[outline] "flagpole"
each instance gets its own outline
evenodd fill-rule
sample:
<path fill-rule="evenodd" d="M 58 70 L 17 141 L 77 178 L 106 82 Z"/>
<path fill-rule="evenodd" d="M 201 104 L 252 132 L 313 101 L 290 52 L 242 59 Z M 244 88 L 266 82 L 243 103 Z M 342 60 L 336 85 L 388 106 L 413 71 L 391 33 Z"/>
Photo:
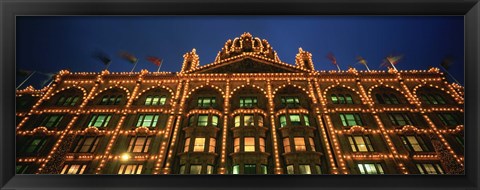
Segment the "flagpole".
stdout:
<path fill-rule="evenodd" d="M 366 63 L 364 64 L 369 72 L 370 72 L 370 70 L 367 64 Z"/>
<path fill-rule="evenodd" d="M 133 72 L 138 62 L 138 60 L 136 60 L 134 65 L 131 71 L 132 72 Z"/>
<path fill-rule="evenodd" d="M 441 65 L 440 65 L 445 71 L 456 83 L 460 84 L 448 71 L 446 68 Z"/>
<path fill-rule="evenodd" d="M 111 61 L 109 61 L 105 69 L 105 70 L 109 70 L 108 69 L 111 63 Z"/>
<path fill-rule="evenodd" d="M 395 67 L 393 63 L 391 63 L 387 58 L 387 60 L 396 71 L 398 71 L 396 67 Z"/>
<path fill-rule="evenodd" d="M 159 66 L 157 70 L 157 72 L 159 72 L 163 62 L 163 59 L 162 59 Z"/>
<path fill-rule="evenodd" d="M 341 70 L 338 64 L 334 64 L 337 66 L 338 71 L 342 71 Z"/>
<path fill-rule="evenodd" d="M 16 89 L 19 89 L 32 75 L 33 77 L 33 74 L 37 71 L 33 71 L 20 85 L 19 83 L 19 87 L 18 85 Z"/>

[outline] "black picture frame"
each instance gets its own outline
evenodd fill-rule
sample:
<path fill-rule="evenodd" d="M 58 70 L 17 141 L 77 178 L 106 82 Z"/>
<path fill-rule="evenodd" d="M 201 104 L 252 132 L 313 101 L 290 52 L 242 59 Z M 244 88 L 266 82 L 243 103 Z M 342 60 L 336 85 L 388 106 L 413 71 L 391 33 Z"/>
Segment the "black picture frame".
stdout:
<path fill-rule="evenodd" d="M 479 133 L 478 129 L 480 117 L 478 117 L 480 104 L 478 90 L 480 86 L 479 81 L 480 45 L 480 5 L 479 0 L 366 0 L 359 1 L 347 0 L 235 0 L 228 1 L 218 0 L 195 1 L 191 0 L 162 0 L 158 1 L 140 0 L 121 0 L 101 1 L 73 0 L 65 1 L 43 0 L 34 1 L 28 0 L 1 0 L 0 5 L 1 20 L 0 25 L 1 58 L 0 71 L 1 94 L 0 99 L 0 136 L 0 189 L 168 189 L 355 189 L 428 189 L 479 189 Z M 15 93 L 15 17 L 21 15 L 465 15 L 465 116 L 466 136 L 465 157 L 466 175 L 396 175 L 374 176 L 342 175 L 309 176 L 299 175 L 231 176 L 233 175 L 195 176 L 161 175 L 136 175 L 132 176 L 118 175 L 15 175 Z"/>

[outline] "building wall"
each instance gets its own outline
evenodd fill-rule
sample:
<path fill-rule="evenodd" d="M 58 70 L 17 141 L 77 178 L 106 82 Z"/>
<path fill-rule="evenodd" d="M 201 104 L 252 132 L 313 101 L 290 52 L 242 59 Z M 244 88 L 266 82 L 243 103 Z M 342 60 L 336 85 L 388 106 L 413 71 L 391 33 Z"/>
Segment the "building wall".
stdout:
<path fill-rule="evenodd" d="M 418 174 L 417 163 L 439 163 L 444 173 L 455 173 L 458 169 L 463 170 L 463 147 L 455 138 L 456 134 L 463 138 L 463 89 L 448 83 L 438 69 L 424 71 L 380 72 L 360 72 L 352 70 L 339 72 L 231 74 L 192 74 L 150 73 L 145 70 L 137 73 L 71 73 L 62 70 L 52 85 L 42 90 L 27 89 L 16 92 L 18 98 L 32 94 L 40 97 L 31 108 L 17 109 L 17 165 L 31 165 L 24 173 L 61 173 L 65 164 L 86 164 L 84 174 L 116 174 L 123 164 L 143 164 L 141 174 L 169 174 L 188 173 L 188 166 L 202 164 L 201 174 L 209 173 L 207 165 L 212 165 L 214 174 L 233 174 L 235 165 L 239 165 L 239 173 L 246 173 L 245 164 L 256 165 L 256 173 L 262 173 L 264 164 L 268 174 L 288 174 L 287 165 L 292 165 L 295 173 L 300 173 L 300 165 L 309 165 L 313 174 L 360 174 L 359 163 L 380 163 L 385 174 Z M 129 159 L 124 159 L 131 136 L 151 136 L 148 153 L 128 153 Z M 295 137 L 303 137 L 309 146 L 308 138 L 312 137 L 315 150 L 285 152 L 283 139 L 287 137 L 292 145 Z M 73 153 L 80 138 L 86 135 L 101 137 L 94 153 Z M 369 136 L 374 152 L 353 152 L 348 138 L 352 135 Z M 235 127 L 235 115 L 252 114 L 263 116 L 263 127 Z M 401 135 L 420 136 L 424 141 L 428 152 L 409 152 L 402 141 Z M 306 127 L 302 117 L 300 126 L 280 127 L 279 115 L 297 113 L 308 116 L 310 127 Z M 189 115 L 218 115 L 218 126 L 199 127 L 189 124 Z M 196 137 L 216 138 L 215 152 L 195 152 L 192 140 Z M 234 152 L 234 143 L 236 137 L 255 137 L 255 152 Z M 141 114 L 160 114 L 156 127 L 136 128 L 136 123 Z M 89 128 L 88 124 L 95 113 L 113 115 L 105 128 Z M 32 139 L 45 137 L 49 140 L 38 153 L 28 154 L 22 151 Z M 409 116 L 413 124 L 407 127 L 392 125 L 388 113 L 403 113 Z M 340 114 L 359 113 L 362 121 L 362 126 L 343 126 Z M 445 104 L 426 104 L 416 95 L 421 93 L 435 93 L 444 98 Z M 55 105 L 62 93 L 81 96 L 75 106 L 61 106 Z M 41 128 L 44 117 L 51 114 L 65 115 L 56 128 Z M 166 105 L 147 106 L 143 105 L 148 95 L 155 94 L 166 95 Z M 256 108 L 239 109 L 239 101 L 241 96 L 256 96 L 258 100 Z M 452 126 L 445 126 L 436 113 L 452 113 L 458 116 L 459 123 Z M 398 99 L 399 104 L 380 104 L 374 95 L 383 93 L 394 94 Z M 299 107 L 284 108 L 281 103 L 281 96 L 299 96 Z M 331 98 L 332 94 L 350 94 L 354 104 L 334 104 Z M 104 95 L 123 95 L 118 105 L 99 105 Z M 198 97 L 216 97 L 216 105 L 206 108 L 198 108 L 197 103 Z M 260 152 L 259 139 L 265 139 L 265 152 Z M 190 138 L 189 150 L 184 152 L 186 138 Z M 434 146 L 434 139 L 441 143 Z M 315 166 L 320 166 L 320 171 L 315 170 Z"/>

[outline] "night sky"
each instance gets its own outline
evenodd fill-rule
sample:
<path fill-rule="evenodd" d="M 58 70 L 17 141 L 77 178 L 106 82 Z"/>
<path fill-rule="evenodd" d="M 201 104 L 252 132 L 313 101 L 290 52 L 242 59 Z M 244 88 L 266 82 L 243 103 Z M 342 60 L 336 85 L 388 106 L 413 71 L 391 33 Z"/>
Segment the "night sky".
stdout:
<path fill-rule="evenodd" d="M 363 56 L 372 70 L 387 69 L 380 66 L 383 59 L 390 54 L 404 56 L 396 66 L 398 70 L 419 69 L 427 69 L 431 66 L 439 67 L 440 63 L 449 56 L 454 62 L 449 71 L 462 85 L 464 81 L 464 16 L 149 16 L 130 16 L 38 17 L 17 16 L 16 41 L 17 45 L 16 62 L 17 69 L 35 71 L 42 73 L 55 73 L 62 69 L 68 69 L 74 72 L 99 72 L 106 66 L 92 57 L 93 52 L 100 50 L 109 55 L 112 60 L 109 71 L 131 71 L 133 65 L 119 56 L 119 51 L 127 51 L 138 57 L 139 61 L 135 71 L 145 70 L 156 71 L 158 67 L 146 60 L 146 56 L 153 56 L 163 58 L 162 71 L 179 72 L 183 58 L 183 54 L 195 48 L 200 58 L 200 65 L 204 65 L 212 62 L 227 40 L 238 37 L 245 32 L 249 32 L 254 36 L 268 41 L 283 62 L 293 64 L 299 47 L 312 53 L 316 70 L 333 70 L 337 68 L 325 57 L 330 51 L 334 54 L 341 69 L 346 70 L 350 65 L 359 70 L 366 70 L 364 66 L 357 63 L 356 56 Z M 39 88 L 48 77 L 44 74 L 36 74 L 20 88 L 30 85 Z M 17 75 L 17 85 L 23 81 L 26 77 Z"/>

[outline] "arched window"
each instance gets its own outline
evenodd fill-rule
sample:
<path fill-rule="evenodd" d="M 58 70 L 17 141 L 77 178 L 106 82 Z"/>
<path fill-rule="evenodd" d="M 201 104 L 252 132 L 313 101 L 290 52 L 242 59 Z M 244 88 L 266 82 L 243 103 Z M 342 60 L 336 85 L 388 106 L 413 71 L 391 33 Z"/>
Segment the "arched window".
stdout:
<path fill-rule="evenodd" d="M 119 105 L 122 100 L 122 95 L 104 95 L 101 100 L 99 104 L 100 105 Z"/>
<path fill-rule="evenodd" d="M 149 95 L 145 100 L 144 106 L 145 105 L 165 105 L 167 97 L 165 95 L 159 96 L 161 95 Z"/>
<path fill-rule="evenodd" d="M 333 95 L 332 93 L 331 98 L 333 104 L 338 104 L 339 103 L 338 98 L 334 93 Z"/>
<path fill-rule="evenodd" d="M 354 102 L 352 96 L 349 94 L 332 94 L 331 97 L 332 103 L 335 104 L 354 104 Z"/>
<path fill-rule="evenodd" d="M 397 97 L 395 96 L 397 95 L 384 93 L 382 94 L 375 94 L 375 96 L 379 104 L 400 104 L 400 103 Z"/>

